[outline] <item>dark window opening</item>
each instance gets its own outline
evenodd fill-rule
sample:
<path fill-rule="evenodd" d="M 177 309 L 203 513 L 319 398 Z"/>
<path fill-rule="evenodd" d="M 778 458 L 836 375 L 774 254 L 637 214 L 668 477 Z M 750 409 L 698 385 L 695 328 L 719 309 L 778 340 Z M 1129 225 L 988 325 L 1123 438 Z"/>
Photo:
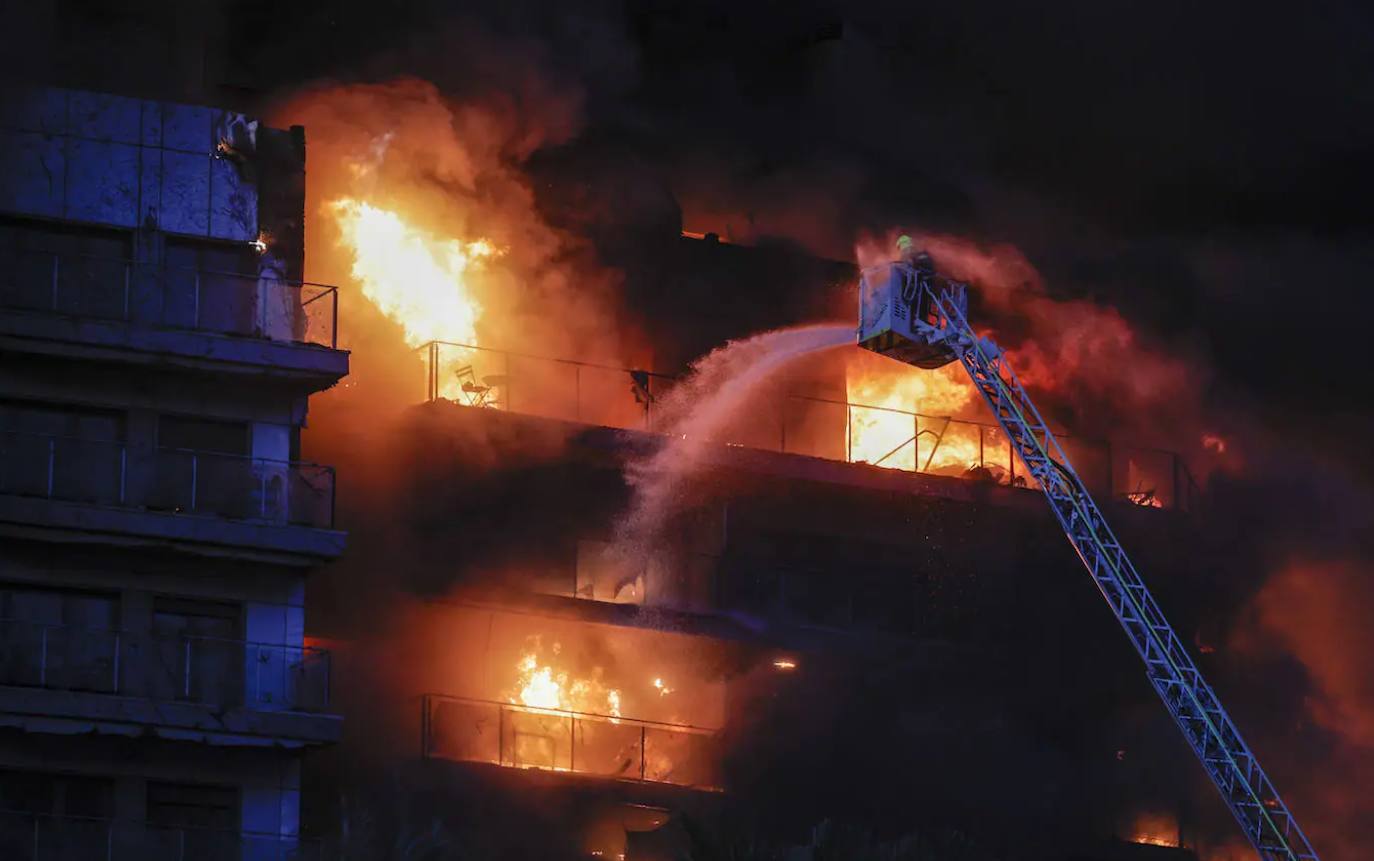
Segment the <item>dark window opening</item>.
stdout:
<path fill-rule="evenodd" d="M 173 690 L 158 690 L 156 694 L 164 698 L 222 705 L 237 705 L 242 699 L 245 654 L 241 636 L 241 609 L 234 604 L 169 597 L 154 597 L 152 626 L 159 663 L 166 673 L 157 677 L 169 681 Z"/>
<path fill-rule="evenodd" d="M 119 599 L 117 595 L 73 590 L 46 589 L 15 584 L 0 584 L 0 684 L 110 693 L 117 689 Z"/>
<path fill-rule="evenodd" d="M 163 449 L 185 450 L 236 456 L 246 456 L 250 454 L 250 432 L 248 423 L 177 416 L 162 415 L 158 420 L 158 446 Z"/>
<path fill-rule="evenodd" d="M 0 306 L 25 310 L 121 320 L 126 314 L 132 243 L 129 232 L 77 225 L 0 218 Z"/>
<path fill-rule="evenodd" d="M 246 244 L 182 238 L 168 238 L 165 254 L 163 305 L 163 323 L 175 327 L 207 330 L 229 334 L 253 335 L 258 333 L 258 254 L 252 247 Z"/>
<path fill-rule="evenodd" d="M 152 825 L 169 828 L 237 830 L 239 821 L 239 790 L 235 787 L 227 787 L 192 784 L 149 782 L 147 788 L 147 822 Z"/>
<path fill-rule="evenodd" d="M 112 778 L 19 771 L 0 770 L 0 811 L 24 813 L 47 817 L 73 817 L 110 818 L 113 813 L 114 782 Z"/>
<path fill-rule="evenodd" d="M 0 401 L 0 493 L 115 505 L 123 500 L 125 475 L 124 416 L 117 412 L 49 404 Z"/>

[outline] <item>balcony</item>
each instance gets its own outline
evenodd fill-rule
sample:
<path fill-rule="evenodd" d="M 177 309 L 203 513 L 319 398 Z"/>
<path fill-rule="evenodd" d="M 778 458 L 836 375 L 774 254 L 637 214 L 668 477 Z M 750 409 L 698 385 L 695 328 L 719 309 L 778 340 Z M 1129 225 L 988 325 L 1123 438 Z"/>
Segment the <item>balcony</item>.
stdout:
<path fill-rule="evenodd" d="M 0 809 L 0 857 L 10 861 L 203 861 L 314 861 L 326 857 L 319 842 L 295 836 L 266 833 L 166 826 L 127 820 L 48 815 Z"/>
<path fill-rule="evenodd" d="M 188 547 L 208 545 L 242 546 L 272 553 L 331 559 L 342 551 L 342 534 L 333 531 L 334 474 L 331 468 L 314 464 L 175 449 L 141 449 L 124 442 L 81 439 L 42 434 L 0 431 L 0 523 L 81 533 L 83 541 L 111 535 L 130 540 L 171 542 Z"/>
<path fill-rule="evenodd" d="M 725 446 L 798 455 L 917 474 L 954 477 L 1015 488 L 1037 488 L 999 425 L 865 404 L 776 391 L 756 399 L 756 420 L 719 441 Z M 463 405 L 623 429 L 655 431 L 656 402 L 676 384 L 676 377 L 651 372 L 565 359 L 551 359 L 464 344 L 432 342 L 422 347 L 426 363 L 426 401 L 445 400 Z M 1192 509 L 1200 491 L 1180 456 L 1174 452 L 1057 434 L 1080 477 L 1095 495 L 1149 508 Z"/>
<path fill-rule="evenodd" d="M 422 738 L 424 757 L 487 764 L 510 768 L 539 770 L 626 781 L 669 784 L 711 791 L 719 790 L 720 746 L 714 730 L 603 715 L 528 707 L 500 702 L 435 695 L 424 696 Z"/>
<path fill-rule="evenodd" d="M 55 625 L 15 619 L 0 619 L 0 723 L 42 732 L 56 720 L 62 726 L 51 731 L 70 731 L 72 725 L 90 724 L 112 734 L 137 735 L 147 731 L 170 738 L 193 738 L 233 744 L 311 744 L 337 739 L 338 719 L 329 715 L 330 653 L 308 647 L 259 643 L 194 636 L 160 636 L 149 633 Z"/>
<path fill-rule="evenodd" d="M 322 389 L 347 373 L 347 355 L 337 350 L 337 287 L 256 275 L 157 266 L 118 259 L 0 248 L 0 344 L 16 350 L 83 357 L 140 363 L 155 361 L 232 373 L 251 372 L 310 379 Z"/>

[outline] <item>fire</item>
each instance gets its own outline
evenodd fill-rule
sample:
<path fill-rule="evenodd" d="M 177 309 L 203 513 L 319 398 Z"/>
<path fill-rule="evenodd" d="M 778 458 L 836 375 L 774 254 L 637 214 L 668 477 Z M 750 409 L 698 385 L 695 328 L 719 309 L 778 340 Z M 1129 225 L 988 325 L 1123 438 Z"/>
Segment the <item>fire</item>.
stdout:
<path fill-rule="evenodd" d="M 1201 438 L 1202 445 L 1206 449 L 1214 452 L 1219 455 L 1226 453 L 1228 445 L 1225 439 L 1218 435 L 1210 433 L 1204 433 Z"/>
<path fill-rule="evenodd" d="M 513 704 L 534 708 L 590 714 L 599 714 L 617 718 L 621 717 L 621 695 L 619 690 L 606 687 L 602 682 L 599 667 L 589 678 L 571 678 L 567 672 L 558 671 L 550 664 L 542 664 L 535 652 L 523 654 L 516 665 L 517 675 L 515 692 L 506 698 Z M 556 656 L 561 649 L 556 642 L 552 650 Z"/>
<path fill-rule="evenodd" d="M 1179 847 L 1179 831 L 1177 822 L 1170 815 L 1154 812 L 1144 812 L 1136 816 L 1132 829 L 1131 842 L 1156 846 Z"/>
<path fill-rule="evenodd" d="M 965 469 L 979 464 L 981 427 L 970 425 L 944 425 L 943 420 L 928 417 L 957 415 L 973 401 L 974 391 L 957 364 L 931 371 L 904 367 L 892 363 L 882 367 L 861 359 L 851 364 L 847 373 L 847 400 L 856 406 L 851 408 L 849 426 L 850 460 L 910 471 L 922 469 L 936 470 L 952 468 Z M 920 461 L 918 465 L 916 437 L 918 430 L 922 432 L 919 439 Z M 941 434 L 938 446 L 932 433 Z"/>
<path fill-rule="evenodd" d="M 339 198 L 326 206 L 341 229 L 341 243 L 353 254 L 352 275 L 359 281 L 364 295 L 388 317 L 402 326 L 406 342 L 414 348 L 433 340 L 475 344 L 482 307 L 473 294 L 470 276 L 500 252 L 486 239 L 465 242 L 432 234 L 406 221 L 400 214 L 354 198 Z"/>

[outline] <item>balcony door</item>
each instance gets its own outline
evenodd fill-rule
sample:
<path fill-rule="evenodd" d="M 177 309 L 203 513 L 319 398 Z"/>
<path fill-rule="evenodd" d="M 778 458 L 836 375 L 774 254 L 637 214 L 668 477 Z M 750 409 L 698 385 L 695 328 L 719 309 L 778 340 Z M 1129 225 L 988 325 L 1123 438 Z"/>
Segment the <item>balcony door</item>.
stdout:
<path fill-rule="evenodd" d="M 240 606 L 233 604 L 158 596 L 154 601 L 152 627 L 154 644 L 159 654 L 163 677 L 171 684 L 170 698 L 219 706 L 236 706 L 244 703 L 244 645 L 241 638 L 242 616 Z"/>
<path fill-rule="evenodd" d="M 0 586 L 0 684 L 41 687 L 58 690 L 116 693 L 121 689 L 116 656 L 118 648 L 116 632 L 119 602 L 116 595 L 77 591 L 44 589 L 10 584 Z"/>
<path fill-rule="evenodd" d="M 164 273 L 163 312 L 164 324 L 174 327 L 246 336 L 258 336 L 258 255 L 248 244 L 189 238 L 169 238 L 167 242 Z"/>
<path fill-rule="evenodd" d="M 124 443 L 124 418 L 121 413 L 60 404 L 25 401 L 0 401 L 0 493 L 102 504 L 117 504 L 123 501 L 125 460 Z"/>

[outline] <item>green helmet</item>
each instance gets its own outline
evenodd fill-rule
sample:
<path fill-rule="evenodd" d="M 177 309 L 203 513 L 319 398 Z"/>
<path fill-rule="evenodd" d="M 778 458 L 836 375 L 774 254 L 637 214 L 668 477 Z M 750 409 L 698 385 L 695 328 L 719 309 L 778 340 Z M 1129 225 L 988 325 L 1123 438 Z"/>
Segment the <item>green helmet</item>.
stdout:
<path fill-rule="evenodd" d="M 905 254 L 911 250 L 913 246 L 913 241 L 909 235 L 902 234 L 896 241 L 896 247 L 899 253 Z"/>

